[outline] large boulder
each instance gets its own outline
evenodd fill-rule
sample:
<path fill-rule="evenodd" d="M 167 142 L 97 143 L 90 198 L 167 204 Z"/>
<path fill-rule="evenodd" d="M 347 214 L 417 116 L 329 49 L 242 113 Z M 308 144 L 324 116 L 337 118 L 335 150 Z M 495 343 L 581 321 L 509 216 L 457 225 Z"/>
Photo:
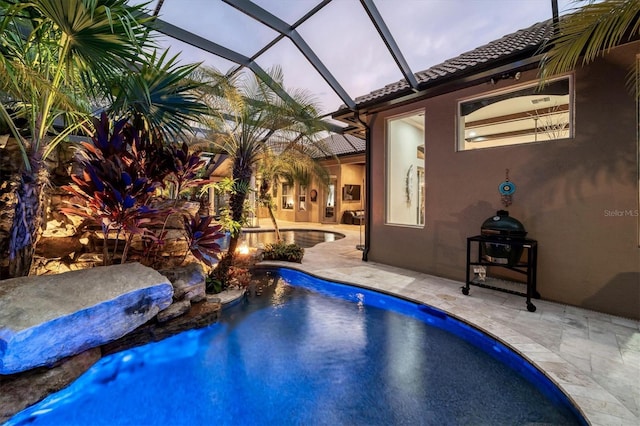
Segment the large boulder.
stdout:
<path fill-rule="evenodd" d="M 188 300 L 194 303 L 202 301 L 206 298 L 206 275 L 201 263 L 190 263 L 183 267 L 174 268 L 159 271 L 170 280 L 174 288 L 174 301 Z"/>
<path fill-rule="evenodd" d="M 0 374 L 11 374 L 40 366 L 50 365 L 61 359 L 120 338 L 148 321 L 172 303 L 173 288 L 168 279 L 156 271 L 137 263 L 100 267 L 54 275 L 18 278 L 0 281 Z"/>

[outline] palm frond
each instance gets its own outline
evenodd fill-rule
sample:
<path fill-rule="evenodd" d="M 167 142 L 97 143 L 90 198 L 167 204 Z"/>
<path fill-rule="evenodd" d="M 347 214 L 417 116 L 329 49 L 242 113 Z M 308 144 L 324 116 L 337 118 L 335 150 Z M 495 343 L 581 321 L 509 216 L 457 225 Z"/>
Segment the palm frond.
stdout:
<path fill-rule="evenodd" d="M 575 69 L 579 63 L 584 64 L 591 62 L 599 56 L 605 55 L 612 48 L 619 44 L 636 36 L 640 33 L 640 2 L 636 0 L 606 0 L 596 3 L 590 0 L 587 4 L 561 19 L 553 37 L 543 46 L 547 51 L 543 59 L 541 69 L 541 78 L 546 79 Z"/>
<path fill-rule="evenodd" d="M 194 123 L 202 121 L 202 117 L 209 112 L 207 105 L 201 101 L 198 90 L 203 84 L 191 78 L 191 74 L 198 68 L 199 64 L 179 65 L 178 56 L 168 57 L 168 50 L 159 55 L 155 50 L 139 67 L 132 70 L 114 82 L 113 87 L 114 98 L 110 110 L 114 115 L 125 116 L 129 115 L 141 117 L 148 126 L 161 132 L 166 139 L 176 139 L 191 131 Z"/>
<path fill-rule="evenodd" d="M 113 80 L 113 75 L 123 73 L 130 64 L 138 60 L 141 53 L 152 45 L 145 24 L 146 17 L 143 13 L 143 6 L 129 6 L 126 0 L 30 0 L 18 2 L 1 2 L 0 26 L 3 30 L 0 36 L 0 52 L 5 60 L 0 86 L 19 106 L 19 112 L 26 121 L 28 128 L 24 132 L 32 142 L 24 150 L 39 155 L 53 150 L 46 147 L 49 141 L 58 139 L 53 124 L 59 117 L 65 116 L 65 126 L 76 129 L 83 125 L 89 113 L 88 94 L 94 96 L 107 88 L 107 82 Z M 53 139 L 46 137 L 51 133 L 55 134 Z"/>

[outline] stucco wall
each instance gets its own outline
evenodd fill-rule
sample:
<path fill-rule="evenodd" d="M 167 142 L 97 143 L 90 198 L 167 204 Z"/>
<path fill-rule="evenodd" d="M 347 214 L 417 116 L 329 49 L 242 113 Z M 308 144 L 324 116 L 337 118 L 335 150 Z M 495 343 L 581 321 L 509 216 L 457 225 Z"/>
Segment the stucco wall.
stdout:
<path fill-rule="evenodd" d="M 280 203 L 274 212 L 278 220 L 297 222 L 310 222 L 341 223 L 342 216 L 345 210 L 357 210 L 364 209 L 365 203 L 364 199 L 365 193 L 364 184 L 365 178 L 364 155 L 359 155 L 340 160 L 333 159 L 325 162 L 324 166 L 328 174 L 337 178 L 336 188 L 335 213 L 333 220 L 323 218 L 325 205 L 326 191 L 325 185 L 314 181 L 307 187 L 306 211 L 299 211 L 297 205 L 299 185 L 295 185 L 294 198 L 296 202 L 292 210 L 281 209 Z M 342 200 L 342 188 L 345 184 L 354 185 L 361 185 L 360 191 L 361 197 L 360 201 L 346 202 Z M 315 202 L 311 200 L 310 193 L 314 188 L 317 192 L 317 198 Z M 261 208 L 259 213 L 261 218 L 269 217 L 266 209 Z"/>
<path fill-rule="evenodd" d="M 510 169 L 510 178 L 518 187 L 509 213 L 524 223 L 530 237 L 539 241 L 538 289 L 544 299 L 634 318 L 640 318 L 640 250 L 638 246 L 638 129 L 636 99 L 624 85 L 640 46 L 638 42 L 616 49 L 603 59 L 575 73 L 575 135 L 573 139 L 460 152 L 456 152 L 456 106 L 459 99 L 534 80 L 535 71 L 524 73 L 520 81 L 503 80 L 494 85 L 482 83 L 467 89 L 384 111 L 369 117 L 372 141 L 372 209 L 369 259 L 463 281 L 465 276 L 466 237 L 478 234 L 483 221 L 502 207 L 497 187 L 504 180 L 506 168 Z M 387 117 L 424 108 L 426 121 L 426 225 L 421 229 L 385 225 L 384 189 L 385 185 L 385 121 Z"/>

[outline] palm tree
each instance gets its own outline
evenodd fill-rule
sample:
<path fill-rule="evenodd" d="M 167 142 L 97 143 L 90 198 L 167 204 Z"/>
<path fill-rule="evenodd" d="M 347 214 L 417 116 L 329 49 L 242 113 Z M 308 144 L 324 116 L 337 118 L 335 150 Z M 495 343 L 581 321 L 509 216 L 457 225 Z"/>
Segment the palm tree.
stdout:
<path fill-rule="evenodd" d="M 230 197 L 231 220 L 241 224 L 244 212 L 244 203 L 247 197 L 246 188 L 250 187 L 251 178 L 256 172 L 258 162 L 277 142 L 285 147 L 289 145 L 313 145 L 319 132 L 325 130 L 326 126 L 320 118 L 313 98 L 305 91 L 291 91 L 285 99 L 275 92 L 274 87 L 283 88 L 284 77 L 281 69 L 277 67 L 267 72 L 271 81 L 267 82 L 252 74 L 244 74 L 226 78 L 216 70 L 209 68 L 202 69 L 203 76 L 209 83 L 206 98 L 211 108 L 212 116 L 209 126 L 212 130 L 211 141 L 217 149 L 228 154 L 232 162 L 232 176 L 235 188 Z M 238 241 L 239 233 L 234 233 L 231 238 L 228 251 L 216 269 L 216 275 L 223 280 L 231 264 Z"/>
<path fill-rule="evenodd" d="M 94 0 L 44 0 L 16 1 L 7 0 L 0 2 L 2 51 L 0 57 L 2 80 L 0 87 L 7 96 L 0 111 L 19 147 L 22 162 L 9 246 L 10 276 L 28 275 L 42 221 L 43 191 L 48 176 L 44 161 L 57 145 L 71 133 L 87 124 L 87 103 L 83 103 L 84 93 L 92 93 L 96 83 L 125 68 L 126 63 L 134 63 L 146 44 L 147 34 L 140 8 L 128 6 L 125 0 L 98 1 Z M 57 127 L 58 122 L 63 122 L 61 128 Z"/>
<path fill-rule="evenodd" d="M 182 111 L 190 106 L 205 111 L 201 104 L 187 93 L 195 87 L 190 83 L 182 83 L 179 90 L 172 92 L 176 83 L 192 71 L 193 67 L 177 67 L 174 58 L 165 63 L 166 55 L 161 55 L 158 60 L 154 53 L 147 62 L 148 53 L 155 47 L 149 37 L 149 30 L 144 24 L 149 18 L 142 6 L 129 6 L 126 0 L 0 0 L 0 91 L 3 95 L 0 105 L 0 119 L 10 130 L 21 157 L 19 179 L 9 245 L 9 276 L 28 275 L 43 219 L 43 199 L 49 173 L 44 162 L 51 152 L 72 133 L 81 129 L 90 134 L 90 98 L 113 103 L 116 114 L 126 110 L 135 118 L 144 121 L 148 128 L 162 125 L 160 134 L 175 135 L 188 124 L 187 115 L 176 114 L 176 109 L 157 107 L 159 103 L 179 105 Z M 146 102 L 131 102 L 126 96 L 144 98 Z M 152 97 L 153 89 L 165 92 L 163 97 Z M 115 86 L 120 88 L 118 92 L 111 93 Z"/>
<path fill-rule="evenodd" d="M 128 72 L 115 77 L 106 90 L 108 109 L 114 117 L 130 117 L 134 122 L 140 120 L 146 129 L 154 129 L 165 141 L 192 139 L 184 133 L 191 133 L 193 125 L 199 122 L 209 109 L 201 100 L 197 91 L 202 84 L 192 78 L 200 63 L 181 65 L 178 60 L 179 56 L 168 57 L 168 50 L 159 55 L 156 49 L 140 64 L 132 64 Z"/>
<path fill-rule="evenodd" d="M 541 64 L 540 75 L 543 81 L 555 75 L 571 71 L 576 68 L 580 60 L 583 65 L 591 62 L 599 56 L 603 56 L 612 48 L 621 43 L 632 39 L 640 34 L 640 0 L 603 0 L 599 2 L 592 0 L 575 0 L 575 4 L 586 3 L 583 7 L 577 8 L 575 12 L 562 18 L 559 22 L 554 34 L 543 47 L 549 48 Z M 640 69 L 637 64 L 629 79 L 630 86 L 635 88 L 636 96 L 640 96 L 640 91 L 637 87 L 640 83 Z"/>
<path fill-rule="evenodd" d="M 258 170 L 260 181 L 258 192 L 258 199 L 267 209 L 275 231 L 276 241 L 281 241 L 281 237 L 278 224 L 273 210 L 275 205 L 272 195 L 272 187 L 284 179 L 291 183 L 295 182 L 308 187 L 312 180 L 327 186 L 329 182 L 329 176 L 325 168 L 316 160 L 318 156 L 316 151 L 317 147 L 313 145 L 288 144 L 282 152 L 278 153 L 267 149 L 259 161 Z"/>

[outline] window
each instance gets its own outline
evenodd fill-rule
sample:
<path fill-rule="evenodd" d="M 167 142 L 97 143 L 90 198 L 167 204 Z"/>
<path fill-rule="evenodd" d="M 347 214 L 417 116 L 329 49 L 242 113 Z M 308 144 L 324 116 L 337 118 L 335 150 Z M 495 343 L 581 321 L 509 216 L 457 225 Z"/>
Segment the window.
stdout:
<path fill-rule="evenodd" d="M 293 196 L 292 189 L 291 185 L 287 183 L 283 183 L 282 186 L 282 197 L 281 195 L 282 203 L 282 209 L 286 210 L 290 210 L 293 209 L 294 205 L 294 201 Z"/>
<path fill-rule="evenodd" d="M 536 142 L 543 142 L 572 137 L 573 131 L 573 120 L 571 96 L 571 78 L 566 77 L 550 82 L 541 89 L 537 83 L 522 87 L 460 102 L 458 110 L 458 151 Z"/>
<path fill-rule="evenodd" d="M 302 185 L 301 184 L 299 188 L 298 203 L 298 210 L 301 211 L 305 211 L 306 209 L 306 196 L 307 190 L 306 186 Z"/>
<path fill-rule="evenodd" d="M 330 182 L 325 192 L 326 196 L 325 203 L 324 219 L 334 221 L 336 220 L 335 213 L 335 190 L 337 183 L 337 179 L 334 175 L 330 177 Z"/>
<path fill-rule="evenodd" d="M 405 116 L 388 119 L 387 124 L 386 205 L 386 223 L 391 224 L 414 226 L 424 226 L 424 199 L 425 133 L 425 122 L 424 111 Z"/>

